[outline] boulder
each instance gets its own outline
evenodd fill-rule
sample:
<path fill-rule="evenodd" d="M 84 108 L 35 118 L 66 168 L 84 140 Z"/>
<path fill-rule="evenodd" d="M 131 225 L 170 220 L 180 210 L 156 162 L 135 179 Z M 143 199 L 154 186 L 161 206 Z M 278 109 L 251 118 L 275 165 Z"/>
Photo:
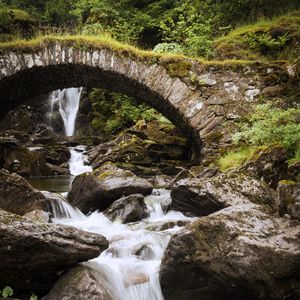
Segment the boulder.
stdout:
<path fill-rule="evenodd" d="M 280 181 L 277 188 L 277 203 L 278 211 L 281 216 L 288 214 L 292 217 L 297 219 L 300 220 L 300 183 L 295 182 L 291 181 Z"/>
<path fill-rule="evenodd" d="M 110 220 L 114 221 L 118 219 L 122 221 L 122 223 L 126 223 L 135 222 L 140 220 L 149 216 L 149 212 L 147 211 L 147 207 L 144 201 L 144 196 L 141 194 L 133 194 L 126 197 L 121 198 L 112 203 L 110 207 L 103 212 Z"/>
<path fill-rule="evenodd" d="M 109 207 L 113 202 L 123 196 L 127 196 L 131 194 L 137 194 L 135 193 L 146 195 L 151 194 L 153 188 L 151 184 L 146 180 L 138 177 L 131 172 L 123 170 L 111 163 L 107 163 L 92 173 L 86 173 L 76 176 L 72 184 L 72 188 L 68 194 L 68 201 L 73 205 L 79 208 L 82 212 L 87 213 L 94 210 L 98 210 L 102 211 Z"/>
<path fill-rule="evenodd" d="M 51 175 L 46 165 L 46 162 L 42 154 L 36 151 L 32 151 L 27 148 L 22 146 L 11 152 L 5 157 L 4 167 L 11 172 L 17 173 L 23 176 L 42 176 Z"/>
<path fill-rule="evenodd" d="M 26 217 L 34 221 L 40 222 L 43 223 L 49 223 L 50 219 L 50 216 L 49 212 L 46 212 L 42 210 L 35 210 L 25 214 L 24 217 Z"/>
<path fill-rule="evenodd" d="M 223 174 L 207 179 L 184 179 L 179 181 L 174 184 L 171 190 L 171 195 L 172 201 L 171 208 L 191 216 L 204 216 L 229 206 L 240 204 L 246 204 L 250 202 L 259 204 L 263 204 L 272 209 L 275 207 L 275 193 L 264 183 L 256 179 L 240 174 L 233 173 L 229 174 Z"/>
<path fill-rule="evenodd" d="M 185 226 L 191 222 L 190 220 L 171 220 L 169 221 L 163 221 L 151 222 L 151 223 L 146 225 L 145 228 L 146 230 L 155 231 L 162 231 L 174 228 L 175 227 L 181 227 Z"/>
<path fill-rule="evenodd" d="M 72 300 L 74 299 L 79 300 L 111 300 L 113 299 L 104 285 L 99 278 L 100 278 L 98 271 L 90 267 L 82 265 L 71 270 L 66 274 L 59 279 L 44 300 L 59 300 L 57 299 Z"/>
<path fill-rule="evenodd" d="M 0 208 L 13 213 L 21 215 L 28 213 L 34 210 L 47 210 L 47 202 L 45 196 L 41 192 L 34 188 L 22 177 L 14 173 L 12 174 L 5 170 L 3 168 L 0 172 Z"/>
<path fill-rule="evenodd" d="M 191 150 L 187 140 L 181 136 L 176 127 L 168 122 L 155 121 L 151 122 L 139 121 L 136 125 L 118 135 L 115 139 L 99 145 L 89 152 L 90 160 L 94 169 L 98 168 L 106 162 L 111 161 L 117 164 L 118 166 L 131 171 L 138 175 L 140 174 L 152 176 L 158 174 L 175 175 L 181 170 L 176 168 L 180 165 L 190 165 L 189 157 Z"/>
<path fill-rule="evenodd" d="M 162 262 L 160 273 L 160 280 L 163 293 L 166 300 L 192 299 L 219 300 L 288 299 L 295 300 L 300 298 L 300 226 L 298 222 L 270 216 L 263 212 L 259 206 L 254 204 L 247 204 L 230 207 L 205 217 L 200 218 L 172 237 L 165 252 Z"/>
<path fill-rule="evenodd" d="M 154 246 L 150 243 L 145 243 L 147 244 L 139 244 L 133 249 L 132 254 L 137 256 L 142 260 L 154 260 L 155 258 L 155 252 L 152 247 Z"/>
<path fill-rule="evenodd" d="M 89 260 L 98 256 L 108 247 L 108 241 L 101 235 L 90 233 L 67 226 L 62 225 L 48 224 L 33 221 L 27 218 L 12 214 L 0 209 L 0 258 L 1 264 L 0 281 L 3 285 L 12 286 L 15 290 L 29 292 L 34 291 L 42 294 L 48 291 L 53 285 L 63 271 L 75 266 L 80 262 Z"/>
<path fill-rule="evenodd" d="M 240 171 L 249 176 L 265 181 L 270 187 L 275 188 L 280 180 L 289 179 L 288 171 L 287 154 L 285 149 L 279 146 L 277 147 L 271 147 L 259 149 L 252 159 L 241 167 Z"/>
<path fill-rule="evenodd" d="M 153 176 L 149 178 L 148 179 L 148 180 L 156 189 L 161 188 L 168 188 L 171 184 L 173 180 L 174 179 L 170 176 L 164 175 L 155 175 L 157 176 Z"/>

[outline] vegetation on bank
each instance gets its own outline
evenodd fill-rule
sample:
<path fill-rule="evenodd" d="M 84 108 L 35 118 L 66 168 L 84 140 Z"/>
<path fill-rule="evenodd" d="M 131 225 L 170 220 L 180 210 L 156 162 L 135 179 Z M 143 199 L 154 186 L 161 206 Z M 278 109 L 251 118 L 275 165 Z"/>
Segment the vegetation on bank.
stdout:
<path fill-rule="evenodd" d="M 131 0 L 110 1 L 106 0 L 69 0 L 65 1 L 43 0 L 32 1 L 28 0 L 0 0 L 0 15 L 5 16 L 0 23 L 0 35 L 19 35 L 19 37 L 31 38 L 40 34 L 54 34 L 63 33 L 89 35 L 101 35 L 106 34 L 119 41 L 135 45 L 142 49 L 153 49 L 160 53 L 169 52 L 193 57 L 216 58 L 215 47 L 214 43 L 215 39 L 226 35 L 238 26 L 255 22 L 263 18 L 270 19 L 296 9 L 300 9 L 300 4 L 298 0 L 291 0 L 286 3 L 279 0 L 273 0 L 271 6 L 268 0 L 255 1 L 251 0 L 232 0 L 224 1 L 198 0 L 143 0 L 139 1 Z M 13 29 L 17 18 L 22 19 L 21 25 L 17 30 Z M 37 22 L 33 29 L 32 21 Z M 12 15 L 19 15 L 24 17 L 17 17 Z"/>
<path fill-rule="evenodd" d="M 215 44 L 216 46 L 216 56 L 223 58 L 232 58 L 256 60 L 260 59 L 283 59 L 293 61 L 299 57 L 300 51 L 299 43 L 300 35 L 300 11 L 295 11 L 285 15 L 268 20 L 261 20 L 256 23 L 239 27 L 224 36 L 217 39 Z"/>
<path fill-rule="evenodd" d="M 249 161 L 258 155 L 262 151 L 266 150 L 270 147 L 279 146 L 283 147 L 287 152 L 289 163 L 300 161 L 300 109 L 291 108 L 287 109 L 278 108 L 274 107 L 269 104 L 265 104 L 256 106 L 255 110 L 243 121 L 239 125 L 239 130 L 233 135 L 232 140 L 236 148 L 227 153 L 219 159 L 219 166 L 222 171 L 232 168 L 238 167 L 247 161 Z"/>
<path fill-rule="evenodd" d="M 92 105 L 92 125 L 94 129 L 98 129 L 105 134 L 115 134 L 127 128 L 132 126 L 140 120 L 142 119 L 146 121 L 160 120 L 165 122 L 166 120 L 163 116 L 153 109 L 144 104 L 138 104 L 134 98 L 121 94 L 102 89 L 93 89 L 88 93 L 88 97 Z"/>

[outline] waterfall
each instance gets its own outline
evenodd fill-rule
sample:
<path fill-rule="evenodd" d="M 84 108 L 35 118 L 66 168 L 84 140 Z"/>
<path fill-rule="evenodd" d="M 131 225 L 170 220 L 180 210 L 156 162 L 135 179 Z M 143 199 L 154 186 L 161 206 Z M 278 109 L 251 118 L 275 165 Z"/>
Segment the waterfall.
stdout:
<path fill-rule="evenodd" d="M 50 119 L 52 116 L 55 102 L 58 102 L 59 106 L 59 112 L 63 120 L 65 133 L 66 136 L 74 136 L 76 118 L 79 107 L 81 93 L 82 87 L 78 88 L 71 88 L 60 90 L 53 91 L 50 95 Z"/>
<path fill-rule="evenodd" d="M 159 271 L 162 258 L 165 250 L 172 235 L 181 228 L 177 226 L 171 229 L 157 229 L 161 223 L 173 222 L 176 224 L 180 221 L 187 222 L 191 222 L 193 218 L 186 217 L 179 212 L 172 211 L 164 213 L 162 207 L 170 201 L 170 192 L 166 190 L 155 190 L 152 195 L 145 198 L 145 202 L 150 213 L 149 217 L 138 222 L 126 224 L 122 224 L 116 220 L 115 222 L 110 221 L 104 214 L 96 211 L 88 216 L 54 219 L 54 222 L 71 226 L 87 231 L 102 234 L 110 241 L 110 247 L 103 252 L 98 257 L 86 263 L 96 270 L 97 277 L 102 284 L 107 289 L 113 300 L 163 300 L 163 297 L 159 281 Z"/>

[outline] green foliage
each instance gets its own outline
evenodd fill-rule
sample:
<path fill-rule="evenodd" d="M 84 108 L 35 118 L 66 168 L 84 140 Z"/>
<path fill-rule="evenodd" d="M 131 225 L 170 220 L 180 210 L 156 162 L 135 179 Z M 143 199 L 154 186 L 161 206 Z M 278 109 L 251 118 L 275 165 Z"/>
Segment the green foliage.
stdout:
<path fill-rule="evenodd" d="M 285 2 L 280 0 L 272 0 L 272 6 L 268 0 L 233 0 L 223 1 L 201 0 L 121 0 L 117 1 L 101 0 L 4 0 L 2 6 L 20 9 L 34 17 L 43 25 L 47 25 L 45 31 L 49 26 L 62 27 L 65 31 L 73 34 L 79 32 L 90 35 L 96 35 L 106 33 L 119 41 L 137 45 L 145 49 L 154 49 L 160 53 L 167 52 L 184 54 L 190 56 L 209 58 L 213 57 L 213 40 L 218 36 L 222 35 L 241 23 L 257 21 L 260 17 L 272 17 L 287 12 L 288 10 L 300 8 L 299 0 L 290 0 Z M 251 41 L 264 49 L 281 48 L 281 44 L 285 42 L 276 37 L 260 35 Z M 9 25 L 8 16 L 4 14 L 0 5 L 0 27 Z M 255 55 L 251 55 L 246 51 L 248 56 L 243 59 L 255 58 Z M 245 46 L 241 51 L 245 51 Z"/>
<path fill-rule="evenodd" d="M 93 89 L 89 94 L 89 98 L 92 104 L 93 108 L 93 118 L 92 123 L 93 127 L 100 130 L 105 133 L 112 134 L 131 126 L 141 119 L 149 121 L 156 119 L 160 117 L 159 113 L 143 104 L 138 105 L 133 98 L 117 93 L 111 92 L 101 89 Z"/>
<path fill-rule="evenodd" d="M 229 33 L 228 35 L 218 38 L 215 43 L 217 55 L 225 58 L 254 59 L 262 58 L 267 59 L 287 59 L 292 60 L 298 56 L 299 49 L 300 27 L 300 11 L 295 11 L 285 15 L 274 18 L 271 20 L 262 19 L 256 23 L 249 25 L 239 27 Z"/>
<path fill-rule="evenodd" d="M 0 41 L 9 41 L 17 38 L 18 37 L 28 38 L 32 36 L 33 31 L 36 24 L 36 20 L 27 12 L 24 10 L 12 7 L 5 5 L 0 4 Z"/>
<path fill-rule="evenodd" d="M 184 52 L 184 51 L 183 47 L 176 43 L 159 43 L 154 47 L 153 51 L 159 53 L 168 53 L 179 54 L 183 54 Z"/>
<path fill-rule="evenodd" d="M 192 56 L 210 57 L 212 53 L 212 30 L 211 25 L 213 20 L 211 16 L 207 15 L 203 10 L 199 10 L 193 5 L 193 1 L 187 0 L 182 2 L 178 2 L 178 6 L 173 10 L 165 20 L 161 21 L 160 26 L 162 31 L 163 41 L 171 43 L 176 43 L 180 45 L 184 48 L 184 54 Z"/>
<path fill-rule="evenodd" d="M 289 164 L 294 164 L 292 163 L 300 162 L 300 146 L 299 144 L 298 149 L 296 149 L 294 157 L 289 160 Z"/>
<path fill-rule="evenodd" d="M 12 296 L 13 294 L 13 289 L 9 286 L 7 286 L 3 288 L 2 293 L 1 292 L 2 297 L 7 298 Z"/>
<path fill-rule="evenodd" d="M 252 146 L 271 145 L 278 144 L 283 146 L 290 154 L 292 158 L 299 149 L 300 133 L 300 124 L 296 120 L 297 115 L 299 115 L 300 111 L 299 109 L 286 109 L 274 108 L 267 104 L 262 105 L 258 105 L 252 115 L 248 118 L 247 122 L 240 124 L 240 131 L 233 135 L 233 142 L 237 145 L 242 142 Z"/>
<path fill-rule="evenodd" d="M 273 54 L 284 48 L 290 38 L 288 34 L 287 33 L 281 36 L 274 38 L 268 33 L 265 33 L 257 35 L 253 33 L 251 33 L 246 36 L 246 39 L 251 49 L 258 49 L 261 53 L 266 54 Z"/>

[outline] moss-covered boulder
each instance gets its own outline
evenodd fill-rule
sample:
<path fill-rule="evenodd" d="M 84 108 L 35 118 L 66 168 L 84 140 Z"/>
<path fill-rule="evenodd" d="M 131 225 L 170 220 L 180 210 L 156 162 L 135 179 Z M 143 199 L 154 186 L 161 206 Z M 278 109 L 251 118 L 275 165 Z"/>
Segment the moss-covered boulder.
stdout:
<path fill-rule="evenodd" d="M 90 267 L 85 265 L 81 265 L 71 270 L 66 274 L 59 279 L 44 300 L 56 300 L 60 299 L 69 300 L 75 299 L 80 300 L 84 300 L 88 299 L 93 300 L 113 300 L 107 288 L 104 283 L 100 272 Z"/>
<path fill-rule="evenodd" d="M 300 183 L 299 183 L 292 181 L 288 181 L 284 180 L 286 181 L 280 181 L 277 188 L 277 205 L 279 214 L 282 216 L 285 214 L 289 214 L 290 216 L 299 220 L 300 220 Z"/>
<path fill-rule="evenodd" d="M 108 241 L 101 235 L 90 233 L 67 226 L 62 225 L 48 224 L 33 221 L 28 218 L 12 214 L 0 209 L 0 236 L 1 240 L 0 249 L 1 270 L 0 275 L 0 281 L 3 286 L 12 286 L 16 292 L 33 292 L 44 294 L 50 289 L 63 271 L 75 266 L 80 262 L 89 260 L 98 256 L 108 247 Z"/>
<path fill-rule="evenodd" d="M 241 174 L 233 173 L 231 174 L 222 174 L 211 178 L 203 179 L 194 178 L 194 179 L 187 178 L 187 179 L 180 180 L 174 184 L 171 190 L 171 196 L 172 200 L 171 209 L 183 212 L 188 215 L 197 216 L 204 216 L 229 206 L 241 204 L 248 204 L 250 202 L 263 205 L 270 209 L 275 208 L 275 193 L 264 183 L 256 179 Z"/>
<path fill-rule="evenodd" d="M 11 212 L 16 214 L 21 215 L 28 213 L 34 210 L 47 210 L 47 201 L 45 196 L 39 191 L 34 188 L 22 177 L 14 173 L 12 175 L 6 170 L 1 169 L 0 172 L 0 208 Z"/>
<path fill-rule="evenodd" d="M 287 155 L 286 150 L 282 147 L 279 146 L 275 147 L 270 147 L 259 149 L 253 156 L 249 162 L 248 162 L 240 168 L 240 171 L 248 175 L 258 179 L 262 179 L 264 181 L 273 188 L 277 188 L 276 187 L 279 181 L 289 178 L 288 171 Z"/>
<path fill-rule="evenodd" d="M 181 170 L 176 167 L 190 165 L 189 157 L 191 150 L 186 139 L 182 137 L 174 125 L 156 121 L 151 122 L 139 121 L 136 125 L 118 135 L 115 139 L 99 145 L 90 151 L 89 154 L 93 168 L 97 168 L 108 161 L 114 162 L 123 168 L 129 169 L 137 174 L 155 175 L 161 173 L 175 175 Z"/>
<path fill-rule="evenodd" d="M 90 211 L 97 210 L 103 211 L 105 209 L 116 200 L 123 196 L 127 196 L 133 194 L 141 194 L 146 195 L 151 194 L 153 188 L 152 184 L 145 179 L 139 177 L 129 171 L 126 171 L 117 167 L 112 163 L 106 163 L 92 173 L 86 173 L 76 176 L 72 184 L 72 187 L 68 195 L 68 199 L 71 204 L 79 208 L 82 212 L 86 213 Z"/>
<path fill-rule="evenodd" d="M 163 293 L 166 300 L 196 299 L 215 300 L 223 300 L 284 299 L 298 299 L 300 295 L 300 223 L 284 219 L 273 217 L 264 213 L 258 205 L 246 204 L 227 208 L 208 216 L 201 218 L 187 226 L 186 229 L 174 235 L 170 241 L 163 257 L 160 273 L 160 280 Z"/>

